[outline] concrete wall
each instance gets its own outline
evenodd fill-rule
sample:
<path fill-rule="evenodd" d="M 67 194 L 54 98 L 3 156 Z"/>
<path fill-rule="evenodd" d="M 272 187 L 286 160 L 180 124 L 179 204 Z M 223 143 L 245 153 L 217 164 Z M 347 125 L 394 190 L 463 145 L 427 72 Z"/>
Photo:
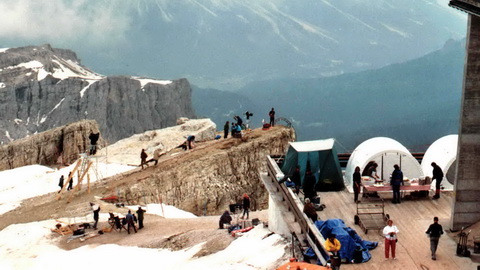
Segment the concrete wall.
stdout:
<path fill-rule="evenodd" d="M 276 204 L 275 200 L 273 200 L 271 196 L 269 196 L 268 207 L 268 222 L 269 230 L 285 237 L 286 237 L 288 240 L 291 235 L 291 233 L 285 220 L 284 219 L 284 210 L 281 206 Z"/>
<path fill-rule="evenodd" d="M 465 67 L 465 72 L 463 86 L 462 108 L 461 113 L 457 159 L 457 171 L 456 176 L 454 201 L 452 209 L 451 224 L 452 229 L 456 230 L 480 221 L 480 114 L 480 17 L 469 15 L 467 39 L 467 48 Z"/>

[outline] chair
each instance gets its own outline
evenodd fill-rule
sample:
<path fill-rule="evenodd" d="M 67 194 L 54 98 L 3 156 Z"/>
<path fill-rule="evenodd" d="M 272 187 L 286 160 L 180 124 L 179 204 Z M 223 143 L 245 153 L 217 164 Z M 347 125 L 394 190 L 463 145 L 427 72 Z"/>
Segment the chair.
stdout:
<path fill-rule="evenodd" d="M 111 229 L 116 229 L 115 226 L 115 215 L 113 213 L 109 212 L 109 216 L 110 216 L 108 219 L 108 224 L 109 224 Z"/>

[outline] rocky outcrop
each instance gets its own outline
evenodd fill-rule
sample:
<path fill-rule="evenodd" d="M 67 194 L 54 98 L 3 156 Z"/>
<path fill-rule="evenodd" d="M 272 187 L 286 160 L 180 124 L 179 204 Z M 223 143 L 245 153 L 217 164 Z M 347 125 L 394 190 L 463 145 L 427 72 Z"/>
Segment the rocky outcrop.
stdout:
<path fill-rule="evenodd" d="M 273 154 L 284 154 L 288 146 L 288 142 L 293 140 L 293 129 L 279 126 L 268 131 L 256 130 L 246 135 L 245 140 L 233 139 L 215 141 L 204 147 L 184 154 L 180 157 L 172 158 L 161 163 L 156 167 L 132 174 L 123 178 L 127 184 L 115 188 L 118 193 L 131 203 L 142 203 L 159 202 L 159 197 L 165 203 L 199 215 L 208 214 L 219 214 L 228 208 L 229 204 L 235 203 L 243 193 L 249 194 L 252 199 L 252 209 L 264 209 L 268 207 L 268 194 L 259 177 L 259 171 L 266 171 L 266 155 Z M 115 178 L 116 182 L 122 181 L 122 178 Z"/>
<path fill-rule="evenodd" d="M 196 119 L 192 120 L 186 120 L 183 124 L 158 130 L 147 131 L 143 133 L 134 135 L 128 138 L 123 139 L 98 151 L 97 155 L 102 156 L 108 156 L 108 162 L 111 163 L 126 164 L 135 165 L 140 163 L 140 153 L 141 149 L 145 149 L 149 159 L 154 156 L 154 153 L 158 148 L 161 154 L 171 151 L 184 142 L 188 136 L 192 135 L 196 137 L 196 142 L 212 140 L 215 136 L 216 126 L 210 119 Z"/>
<path fill-rule="evenodd" d="M 191 88 L 187 79 L 171 80 L 157 80 L 138 77 L 117 76 L 107 77 L 97 74 L 82 66 L 74 53 L 70 51 L 52 48 L 48 45 L 37 47 L 25 47 L 0 51 L 0 143 L 4 143 L 63 125 L 84 119 L 95 119 L 99 125 L 103 138 L 112 143 L 126 137 L 146 131 L 175 125 L 179 117 L 195 117 L 191 103 Z"/>
<path fill-rule="evenodd" d="M 84 120 L 57 128 L 21 139 L 17 140 L 6 145 L 0 146 L 0 171 L 33 164 L 50 165 L 55 164 L 59 161 L 63 163 L 71 163 L 77 159 L 79 154 L 85 152 L 91 143 L 88 138 L 90 134 L 98 132 L 98 126 L 96 122 L 92 120 Z M 103 144 L 101 139 L 98 142 L 99 145 Z"/>

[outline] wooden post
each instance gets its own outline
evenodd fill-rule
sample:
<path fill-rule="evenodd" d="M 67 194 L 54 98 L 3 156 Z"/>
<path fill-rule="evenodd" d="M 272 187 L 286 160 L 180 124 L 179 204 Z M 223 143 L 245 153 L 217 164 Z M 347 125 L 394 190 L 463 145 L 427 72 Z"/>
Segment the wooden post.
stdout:
<path fill-rule="evenodd" d="M 88 172 L 89 168 L 91 167 L 92 163 L 91 161 L 88 161 L 88 164 L 85 170 L 78 180 L 78 182 L 74 189 L 73 189 L 71 194 L 70 195 L 69 200 L 68 198 L 67 203 L 69 203 L 73 197 L 74 193 L 79 189 L 81 184 L 83 180 L 83 179 Z"/>
<path fill-rule="evenodd" d="M 90 193 L 90 177 L 88 173 L 87 175 L 87 189 L 89 195 Z"/>

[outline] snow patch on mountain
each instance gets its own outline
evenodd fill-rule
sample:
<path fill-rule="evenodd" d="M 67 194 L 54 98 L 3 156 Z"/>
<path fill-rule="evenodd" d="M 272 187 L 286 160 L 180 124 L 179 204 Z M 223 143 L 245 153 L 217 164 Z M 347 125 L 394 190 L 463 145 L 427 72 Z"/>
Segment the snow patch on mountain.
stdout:
<path fill-rule="evenodd" d="M 65 99 L 66 98 L 62 98 L 60 102 L 54 106 L 55 107 L 51 110 L 45 115 L 44 115 L 40 121 L 40 123 L 44 123 L 49 115 L 60 106 Z"/>
<path fill-rule="evenodd" d="M 350 20 L 354 22 L 359 23 L 370 29 L 375 31 L 376 29 L 363 21 L 360 19 L 350 14 L 343 11 L 336 7 L 328 1 L 326 0 L 322 0 L 325 4 L 333 9 L 339 13 L 343 16 Z"/>
<path fill-rule="evenodd" d="M 56 59 L 51 60 L 59 66 L 59 68 L 54 68 L 53 76 L 60 79 L 64 79 L 72 77 L 77 77 L 89 79 L 94 79 L 98 80 L 103 78 L 103 76 L 90 71 L 84 68 L 77 63 L 71 60 L 65 60 L 56 56 L 55 57 Z"/>
<path fill-rule="evenodd" d="M 387 29 L 392 32 L 400 35 L 405 38 L 408 38 L 409 36 L 409 34 L 394 27 L 384 23 L 381 23 L 381 25 L 382 25 Z"/>
<path fill-rule="evenodd" d="M 90 80 L 86 79 L 85 81 L 89 82 L 88 83 L 88 85 L 83 88 L 80 92 L 80 96 L 83 97 L 83 94 L 84 96 L 86 90 L 93 84 L 99 80 L 92 80 L 94 79 Z"/>
<path fill-rule="evenodd" d="M 171 84 L 173 82 L 170 80 L 160 80 L 150 79 L 138 77 L 133 77 L 133 79 L 135 79 L 139 81 L 141 85 L 141 90 L 144 91 L 144 87 L 149 83 L 165 85 Z"/>

